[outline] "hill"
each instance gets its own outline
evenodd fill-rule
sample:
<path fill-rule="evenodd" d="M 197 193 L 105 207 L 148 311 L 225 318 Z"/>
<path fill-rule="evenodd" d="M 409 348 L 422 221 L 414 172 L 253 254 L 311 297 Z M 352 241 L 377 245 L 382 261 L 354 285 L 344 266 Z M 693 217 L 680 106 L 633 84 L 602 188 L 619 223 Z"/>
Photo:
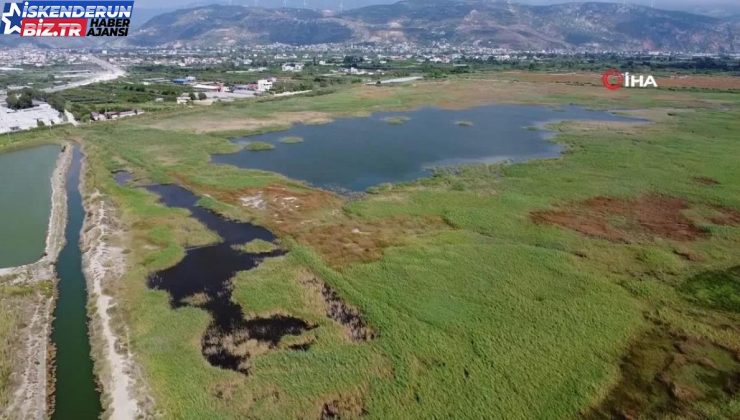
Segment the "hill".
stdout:
<path fill-rule="evenodd" d="M 609 3 L 572 3 L 543 6 L 535 6 L 487 0 L 405 0 L 394 4 L 363 7 L 338 14 L 304 9 L 267 9 L 250 7 L 214 5 L 176 11 L 153 18 L 126 41 L 141 46 L 166 45 L 237 45 L 247 43 L 269 43 L 276 42 L 295 45 L 350 42 L 397 43 L 406 42 L 425 44 L 437 42 L 523 49 L 658 50 L 697 52 L 735 52 L 740 44 L 740 25 L 737 19 L 725 19 L 633 5 Z"/>

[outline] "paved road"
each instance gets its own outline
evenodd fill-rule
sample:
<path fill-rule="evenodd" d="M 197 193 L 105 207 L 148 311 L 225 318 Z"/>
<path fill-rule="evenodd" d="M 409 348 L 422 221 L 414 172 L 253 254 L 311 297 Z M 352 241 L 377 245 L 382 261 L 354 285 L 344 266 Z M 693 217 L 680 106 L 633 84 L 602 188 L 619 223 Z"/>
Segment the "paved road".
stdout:
<path fill-rule="evenodd" d="M 100 66 L 102 71 L 94 74 L 89 78 L 46 89 L 44 90 L 51 93 L 68 89 L 106 81 L 114 80 L 125 75 L 125 71 L 118 67 L 106 61 L 92 55 L 88 57 L 90 61 Z"/>

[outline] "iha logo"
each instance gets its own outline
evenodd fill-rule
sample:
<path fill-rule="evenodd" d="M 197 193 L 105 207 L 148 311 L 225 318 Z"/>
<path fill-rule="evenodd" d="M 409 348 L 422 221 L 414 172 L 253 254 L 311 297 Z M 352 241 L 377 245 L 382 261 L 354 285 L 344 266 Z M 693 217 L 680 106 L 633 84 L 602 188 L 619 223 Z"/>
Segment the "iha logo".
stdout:
<path fill-rule="evenodd" d="M 656 88 L 658 87 L 656 80 L 652 75 L 635 75 L 628 72 L 623 73 L 615 69 L 610 69 L 603 73 L 602 78 L 602 82 L 605 88 L 614 91 L 621 89 L 622 87 L 629 88 L 647 88 L 651 87 Z"/>
<path fill-rule="evenodd" d="M 4 35 L 17 35 L 25 37 L 112 36 L 127 36 L 134 4 L 134 0 L 108 0 L 104 1 L 90 0 L 58 1 L 37 1 L 13 2 L 4 4 L 0 26 L 0 32 Z"/>

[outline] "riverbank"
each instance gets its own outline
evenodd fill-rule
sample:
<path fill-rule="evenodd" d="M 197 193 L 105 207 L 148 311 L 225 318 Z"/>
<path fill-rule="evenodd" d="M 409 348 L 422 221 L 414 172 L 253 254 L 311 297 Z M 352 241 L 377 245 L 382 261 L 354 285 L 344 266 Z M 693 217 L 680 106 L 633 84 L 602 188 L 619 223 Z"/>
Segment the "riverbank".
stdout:
<path fill-rule="evenodd" d="M 1 418 L 44 418 L 48 415 L 47 402 L 49 391 L 49 383 L 47 375 L 49 366 L 49 355 L 53 352 L 49 344 L 51 329 L 51 320 L 54 304 L 54 294 L 36 293 L 21 315 L 26 326 L 19 331 L 18 336 L 23 337 L 19 351 L 22 356 L 17 357 L 13 366 L 12 381 L 13 395 L 8 405 L 0 414 Z M 37 262 L 23 266 L 0 269 L 0 282 L 7 286 L 24 286 L 35 285 L 46 282 L 54 283 L 58 280 L 55 267 L 59 254 L 65 243 L 64 233 L 67 221 L 66 175 L 71 163 L 73 147 L 65 145 L 57 161 L 56 168 L 51 179 L 52 190 L 51 199 L 52 203 L 44 256 Z"/>
<path fill-rule="evenodd" d="M 104 417 L 110 419 L 130 419 L 142 417 L 146 410 L 143 403 L 145 388 L 138 377 L 136 366 L 127 341 L 128 333 L 116 331 L 116 327 L 124 324 L 113 322 L 117 305 L 111 291 L 125 273 L 126 263 L 124 248 L 120 246 L 122 229 L 118 228 L 113 208 L 98 191 L 89 192 L 85 190 L 85 182 L 83 177 L 82 188 L 87 197 L 84 203 L 86 213 L 81 240 L 83 255 L 83 270 L 87 283 L 90 323 L 90 335 L 96 372 L 103 394 Z"/>

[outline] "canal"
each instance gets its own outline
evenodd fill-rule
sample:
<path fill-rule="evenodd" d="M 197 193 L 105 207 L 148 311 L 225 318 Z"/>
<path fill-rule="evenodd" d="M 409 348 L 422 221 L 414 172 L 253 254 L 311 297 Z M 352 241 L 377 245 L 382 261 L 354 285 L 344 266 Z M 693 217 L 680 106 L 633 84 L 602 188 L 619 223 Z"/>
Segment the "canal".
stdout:
<path fill-rule="evenodd" d="M 66 244 L 59 257 L 57 271 L 59 277 L 58 292 L 52 327 L 52 341 L 56 348 L 55 377 L 55 409 L 52 418 L 62 420 L 75 420 L 98 419 L 102 410 L 100 396 L 95 380 L 88 331 L 87 298 L 86 282 L 82 270 L 82 257 L 80 247 L 80 236 L 85 213 L 79 188 L 82 156 L 79 148 L 75 148 L 72 162 L 66 180 L 66 190 L 68 198 L 68 219 L 65 232 Z"/>

